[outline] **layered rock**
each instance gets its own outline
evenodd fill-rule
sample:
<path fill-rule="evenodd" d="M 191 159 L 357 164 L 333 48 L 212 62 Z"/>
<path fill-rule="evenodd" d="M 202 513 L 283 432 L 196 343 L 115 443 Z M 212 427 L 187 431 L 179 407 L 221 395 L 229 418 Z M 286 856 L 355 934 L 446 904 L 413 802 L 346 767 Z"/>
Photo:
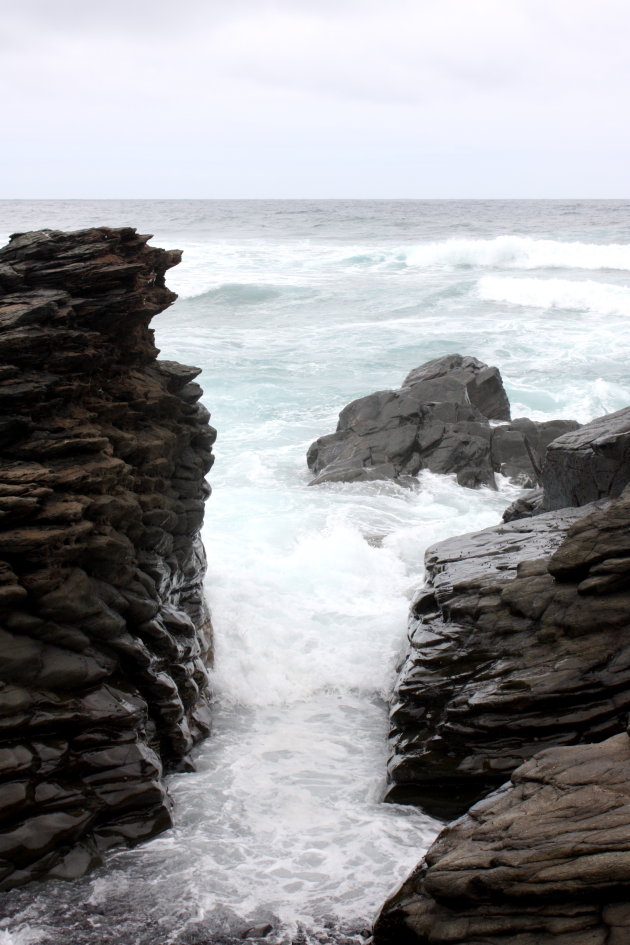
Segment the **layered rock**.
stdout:
<path fill-rule="evenodd" d="M 560 434 L 577 427 L 576 422 L 559 420 L 541 424 L 524 419 L 498 425 L 500 421 L 510 421 L 510 407 L 498 369 L 486 365 L 474 358 L 454 354 L 431 361 L 411 372 L 400 389 L 377 392 L 350 403 L 340 414 L 336 433 L 320 438 L 310 446 L 306 463 L 316 475 L 311 484 L 330 482 L 414 477 L 422 468 L 438 473 L 455 474 L 459 484 L 470 487 L 495 486 L 495 471 L 507 475 L 526 485 L 533 485 L 538 481 L 547 444 Z"/>
<path fill-rule="evenodd" d="M 14 236 L 0 256 L 0 632 L 0 887 L 6 889 L 45 874 L 69 877 L 81 874 L 111 845 L 141 840 L 170 825 L 170 804 L 162 782 L 163 770 L 184 764 L 192 744 L 209 731 L 207 673 L 211 629 L 203 598 L 204 553 L 199 538 L 215 434 L 194 379 L 199 369 L 158 360 L 149 320 L 176 298 L 164 285 L 164 272 L 179 261 L 180 253 L 153 248 L 132 229 L 97 228 L 73 233 L 45 231 Z"/>
<path fill-rule="evenodd" d="M 474 801 L 503 782 L 517 765 L 546 746 L 601 740 L 624 729 L 630 708 L 630 639 L 627 634 L 630 609 L 630 488 L 603 509 L 592 506 L 549 513 L 440 543 L 427 551 L 428 586 L 413 605 L 409 654 L 397 683 L 391 712 L 394 754 L 391 760 L 389 799 L 415 803 L 437 816 L 446 818 L 460 814 Z"/>
<path fill-rule="evenodd" d="M 384 907 L 374 929 L 374 945 L 563 945 L 625 945 L 630 939 L 630 740 L 625 732 L 596 745 L 547 749 L 517 769 L 504 787 L 481 802 L 442 832 L 422 863 Z"/>

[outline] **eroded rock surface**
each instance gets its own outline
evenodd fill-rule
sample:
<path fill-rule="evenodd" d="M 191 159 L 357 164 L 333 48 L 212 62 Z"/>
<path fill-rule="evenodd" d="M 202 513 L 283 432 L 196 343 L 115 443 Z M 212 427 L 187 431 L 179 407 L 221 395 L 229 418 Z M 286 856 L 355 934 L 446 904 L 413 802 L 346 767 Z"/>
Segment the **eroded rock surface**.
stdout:
<path fill-rule="evenodd" d="M 604 508 L 564 509 L 440 543 L 427 551 L 429 585 L 413 605 L 409 655 L 400 674 L 391 710 L 394 754 L 390 763 L 390 799 L 415 803 L 437 816 L 448 818 L 462 813 L 468 805 L 504 781 L 515 767 L 545 746 L 601 740 L 624 729 L 630 709 L 630 527 L 630 488 Z"/>
<path fill-rule="evenodd" d="M 495 487 L 495 472 L 500 472 L 528 486 L 538 482 L 546 448 L 549 442 L 560 434 L 578 427 L 575 422 L 562 420 L 540 423 L 522 419 L 499 425 L 498 421 L 510 421 L 510 407 L 498 369 L 486 365 L 474 358 L 453 354 L 431 361 L 410 372 L 400 389 L 377 392 L 352 402 L 340 414 L 336 433 L 320 438 L 310 446 L 306 463 L 316 475 L 311 484 L 330 482 L 399 478 L 414 476 L 423 468 L 438 473 L 455 474 L 459 485 Z"/>
<path fill-rule="evenodd" d="M 630 939 L 630 740 L 625 732 L 598 744 L 546 749 L 514 771 L 511 781 L 441 832 L 422 863 L 384 907 L 375 927 L 374 945 L 578 945 L 625 945 Z"/>
<path fill-rule="evenodd" d="M 181 253 L 153 248 L 132 229 L 97 228 L 73 233 L 43 231 L 16 236 L 0 253 L 0 874 L 0 888 L 9 888 L 45 874 L 67 877 L 81 875 L 111 845 L 144 839 L 170 825 L 170 804 L 161 780 L 165 768 L 184 764 L 192 744 L 210 730 L 206 665 L 210 644 L 210 625 L 201 589 L 206 560 L 199 539 L 215 434 L 194 379 L 200 369 L 158 360 L 149 321 L 176 298 L 164 285 L 164 272 L 179 261 Z"/>

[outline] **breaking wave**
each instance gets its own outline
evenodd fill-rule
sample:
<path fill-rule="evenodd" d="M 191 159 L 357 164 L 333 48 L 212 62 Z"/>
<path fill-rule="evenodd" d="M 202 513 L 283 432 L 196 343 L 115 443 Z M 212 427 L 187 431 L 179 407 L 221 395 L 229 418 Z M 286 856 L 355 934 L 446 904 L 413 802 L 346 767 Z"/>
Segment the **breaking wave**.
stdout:
<path fill-rule="evenodd" d="M 551 309 L 587 312 L 600 315 L 630 315 L 630 288 L 622 286 L 589 280 L 580 281 L 559 279 L 518 278 L 498 277 L 484 277 L 479 280 L 477 291 L 481 299 L 488 301 L 506 302 L 515 305 Z"/>

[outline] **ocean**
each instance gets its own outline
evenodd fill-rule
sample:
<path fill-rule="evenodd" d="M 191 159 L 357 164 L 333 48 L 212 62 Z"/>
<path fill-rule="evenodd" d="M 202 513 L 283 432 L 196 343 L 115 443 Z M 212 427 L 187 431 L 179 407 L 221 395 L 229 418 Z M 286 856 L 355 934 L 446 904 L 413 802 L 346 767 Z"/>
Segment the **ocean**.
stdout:
<path fill-rule="evenodd" d="M 207 588 L 216 634 L 214 735 L 196 750 L 197 772 L 170 776 L 176 826 L 143 847 L 111 853 L 98 871 L 77 882 L 34 884 L 6 895 L 0 919 L 0 945 L 200 945 L 266 922 L 274 927 L 265 940 L 274 943 L 360 941 L 380 904 L 422 856 L 441 825 L 411 807 L 382 804 L 387 754 L 387 702 L 405 644 L 408 604 L 423 582 L 423 551 L 436 540 L 493 525 L 520 489 L 502 480 L 497 491 L 461 489 L 451 478 L 421 473 L 414 489 L 383 482 L 310 486 L 304 454 L 312 440 L 335 429 L 338 412 L 351 400 L 377 390 L 398 387 L 411 369 L 436 356 L 458 352 L 500 367 L 515 417 L 589 419 L 630 404 L 630 201 L 176 201 L 0 201 L 0 242 L 27 229 L 130 225 L 154 235 L 153 244 L 184 250 L 183 262 L 166 276 L 180 299 L 153 322 L 162 357 L 200 365 L 204 399 L 219 433 L 203 536 L 209 559 Z"/>

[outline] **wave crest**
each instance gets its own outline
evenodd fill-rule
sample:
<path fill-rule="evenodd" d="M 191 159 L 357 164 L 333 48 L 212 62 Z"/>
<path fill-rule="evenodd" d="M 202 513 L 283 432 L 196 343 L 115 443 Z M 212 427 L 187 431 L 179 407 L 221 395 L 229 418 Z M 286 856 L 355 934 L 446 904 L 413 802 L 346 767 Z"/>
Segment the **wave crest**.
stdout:
<path fill-rule="evenodd" d="M 513 278 L 497 276 L 480 278 L 477 288 L 478 295 L 485 301 L 506 302 L 510 304 L 537 308 L 589 312 L 600 315 L 630 315 L 630 288 L 622 286 L 590 280 L 581 281 L 558 279 Z"/>

